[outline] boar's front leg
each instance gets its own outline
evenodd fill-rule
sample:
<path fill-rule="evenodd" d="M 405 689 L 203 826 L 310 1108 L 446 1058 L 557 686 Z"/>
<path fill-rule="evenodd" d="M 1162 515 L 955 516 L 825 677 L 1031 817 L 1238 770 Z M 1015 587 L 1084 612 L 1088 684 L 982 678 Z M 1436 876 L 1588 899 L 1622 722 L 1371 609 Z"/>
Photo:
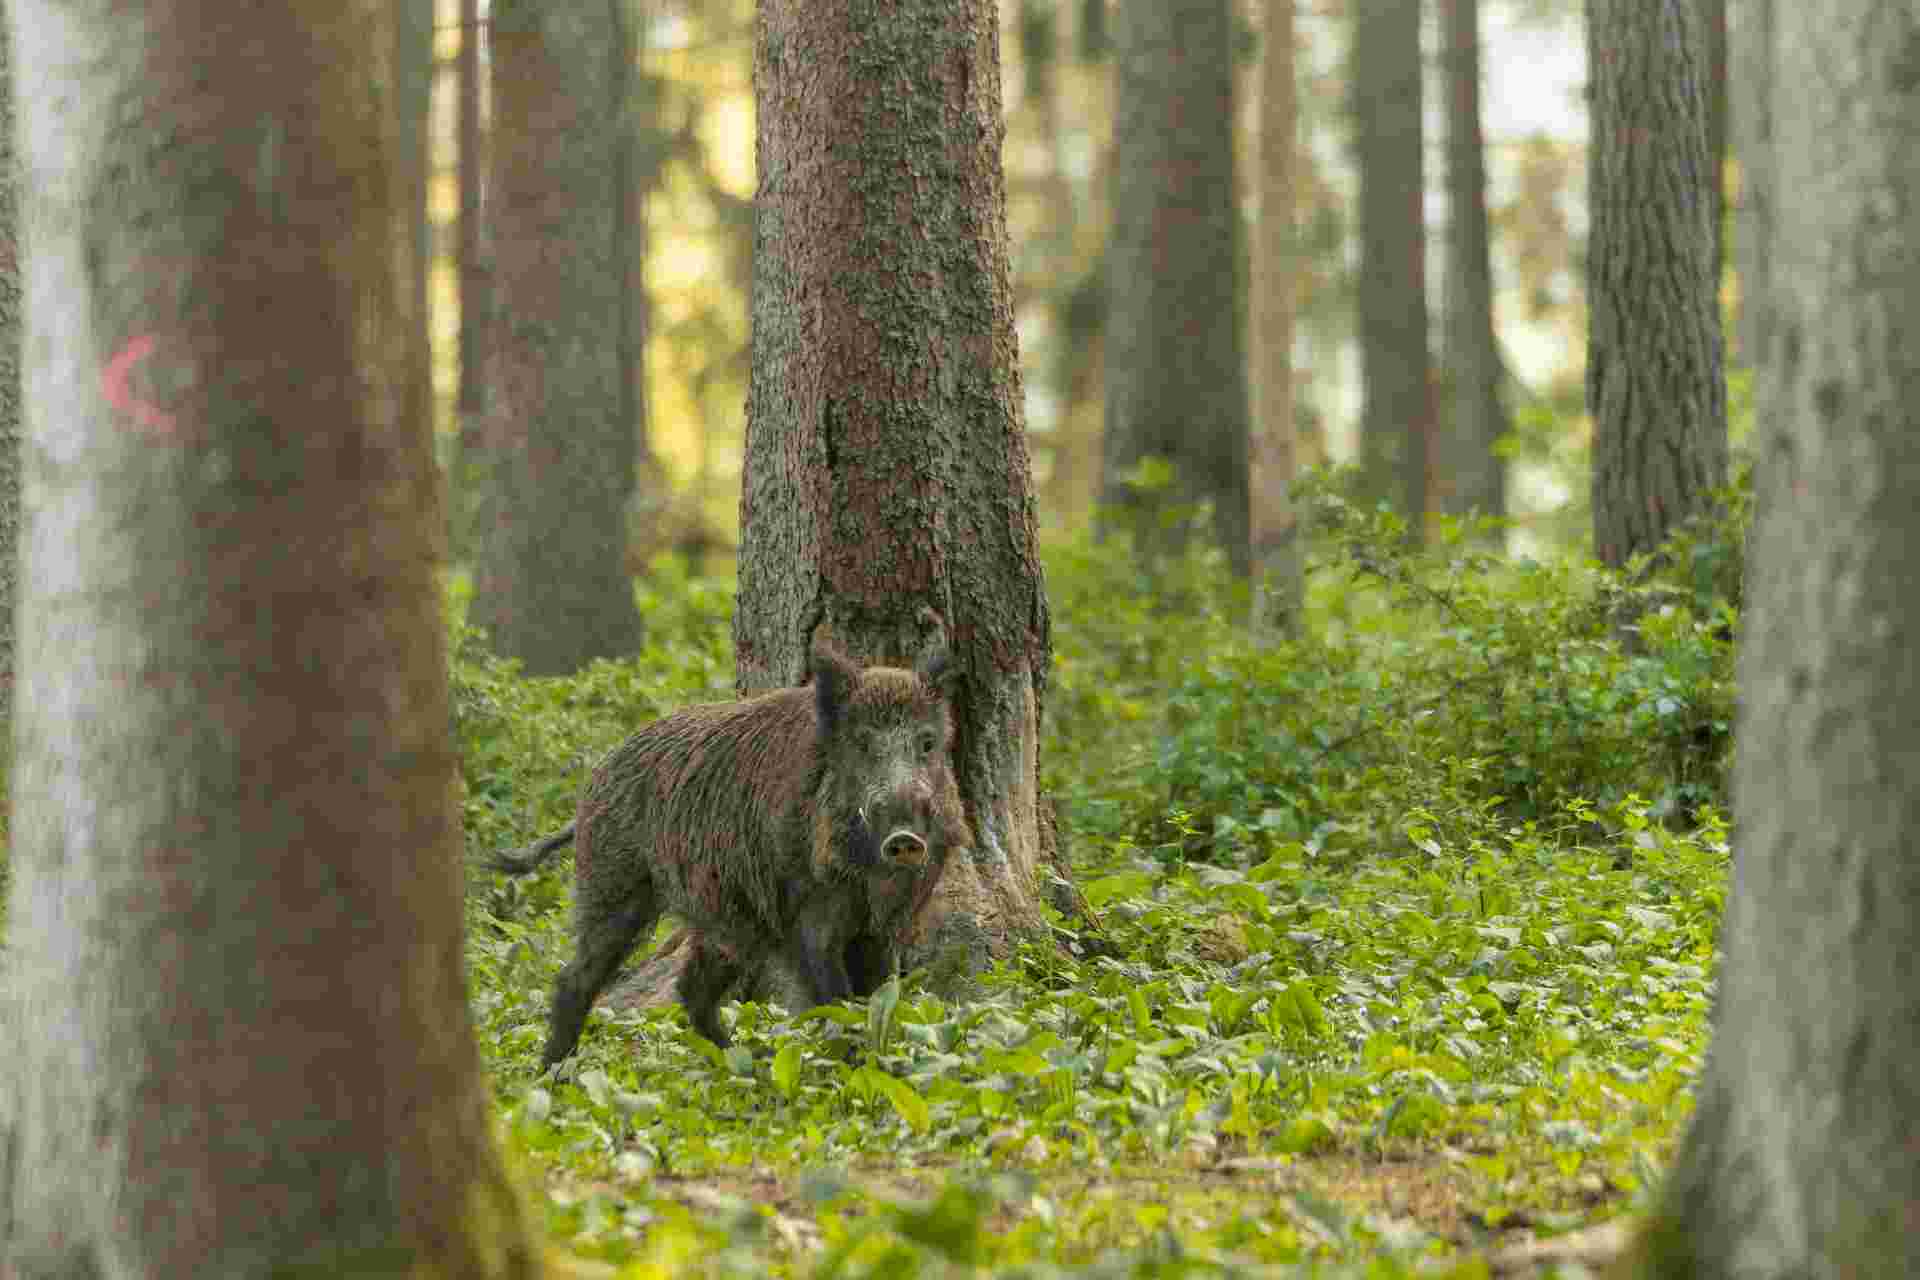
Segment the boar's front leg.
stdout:
<path fill-rule="evenodd" d="M 695 933 L 688 940 L 688 956 L 676 985 L 676 991 L 694 1029 L 721 1048 L 729 1046 L 730 1037 L 719 1021 L 718 1007 L 742 975 L 743 967 L 725 944 Z"/>
<path fill-rule="evenodd" d="M 788 940 L 789 962 L 800 978 L 812 1006 L 843 1000 L 854 994 L 847 966 L 848 913 L 853 904 L 848 901 L 850 886 L 836 884 L 823 886 L 808 899 L 798 914 Z"/>

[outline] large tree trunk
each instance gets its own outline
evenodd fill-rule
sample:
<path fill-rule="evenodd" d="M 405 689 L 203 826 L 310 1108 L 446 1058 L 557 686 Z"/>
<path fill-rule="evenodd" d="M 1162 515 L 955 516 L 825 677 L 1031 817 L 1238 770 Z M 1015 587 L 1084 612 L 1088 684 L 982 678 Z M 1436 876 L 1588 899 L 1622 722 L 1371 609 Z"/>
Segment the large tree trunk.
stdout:
<path fill-rule="evenodd" d="M 1616 568 L 1637 554 L 1653 552 L 1678 526 L 1710 509 L 1712 490 L 1726 483 L 1727 433 L 1722 344 L 1712 219 L 1715 187 L 1707 168 L 1703 44 L 1696 0 L 1591 0 L 1587 12 L 1592 131 L 1589 153 L 1591 220 L 1588 259 L 1589 344 L 1586 397 L 1594 425 L 1592 498 L 1595 554 Z"/>
<path fill-rule="evenodd" d="M 624 343 L 630 302 L 623 290 L 634 246 L 621 236 L 631 124 L 627 110 L 632 61 L 624 0 L 494 0 L 491 23 L 493 168 L 487 196 L 495 291 L 486 342 L 487 398 L 476 478 L 481 490 L 473 619 L 490 632 L 496 652 L 521 659 L 528 674 L 565 674 L 596 658 L 629 655 L 640 645 L 641 626 L 625 564 L 628 504 L 635 487 L 638 424 L 633 421 Z"/>
<path fill-rule="evenodd" d="M 1742 694 L 1734 791 L 1739 844 L 1722 934 L 1713 1044 L 1692 1124 L 1643 1259 L 1645 1274 L 1713 1278 L 1920 1276 L 1920 1070 L 1920 795 L 1913 769 L 1920 726 L 1920 600 L 1912 585 L 1920 552 L 1920 344 L 1920 99 L 1914 93 L 1920 17 L 1911 6 L 1799 0 L 1773 7 L 1771 41 L 1748 45 L 1742 75 L 1762 74 L 1772 90 L 1774 143 L 1765 160 L 1778 185 L 1769 279 L 1770 342 L 1760 365 L 1757 489 L 1739 675 Z"/>
<path fill-rule="evenodd" d="M 866 661 L 910 659 L 931 636 L 923 611 L 936 612 L 965 680 L 959 703 L 955 769 L 979 847 L 950 867 L 909 961 L 950 940 L 999 953 L 1013 936 L 1042 928 L 1034 893 L 1038 868 L 1052 856 L 1038 793 L 1038 727 L 1049 654 L 1049 624 L 1036 541 L 1009 282 L 1002 169 L 998 30 L 990 0 L 905 0 L 889 6 L 822 5 L 815 0 L 763 0 L 755 40 L 759 162 L 753 308 L 754 360 L 741 514 L 742 541 L 735 635 L 741 693 L 798 683 L 817 628 Z"/>
<path fill-rule="evenodd" d="M 1356 296 L 1363 389 L 1360 441 L 1361 493 L 1369 501 L 1392 501 L 1406 518 L 1412 537 L 1423 536 L 1436 420 L 1427 310 L 1424 211 L 1423 79 L 1420 48 L 1421 0 L 1355 0 L 1350 82 L 1359 186 L 1360 264 Z"/>
<path fill-rule="evenodd" d="M 1262 633 L 1281 633 L 1295 628 L 1302 604 L 1303 580 L 1297 516 L 1289 490 L 1298 469 L 1293 358 L 1296 300 L 1293 211 L 1298 195 L 1295 176 L 1299 111 L 1295 72 L 1296 38 L 1294 0 L 1265 0 L 1262 47 L 1259 161 L 1259 213 L 1252 264 L 1253 293 L 1254 369 L 1251 381 L 1254 394 L 1253 435 L 1250 451 L 1250 545 L 1255 574 L 1253 622 Z"/>
<path fill-rule="evenodd" d="M 1134 512 L 1151 551 L 1171 532 L 1160 518 L 1166 502 L 1213 504 L 1213 534 L 1240 575 L 1249 572 L 1248 405 L 1243 329 L 1237 284 L 1241 239 L 1233 139 L 1233 25 L 1231 0 L 1120 0 L 1115 15 L 1115 93 L 1112 226 L 1107 253 L 1109 292 L 1105 353 L 1106 415 L 1103 499 L 1113 510 Z M 1138 464 L 1153 458 L 1172 465 L 1175 483 L 1169 491 L 1144 491 L 1126 481 Z"/>
<path fill-rule="evenodd" d="M 20 241 L 18 223 L 18 173 L 14 156 L 13 71 L 10 34 L 4 5 L 0 5 L 0 718 L 10 715 L 12 703 L 19 506 L 19 449 L 21 418 L 21 314 Z"/>
<path fill-rule="evenodd" d="M 1505 463 L 1496 446 L 1510 428 L 1502 393 L 1503 370 L 1496 334 L 1480 98 L 1479 0 L 1440 0 L 1446 57 L 1448 226 L 1445 345 L 1448 399 L 1446 456 L 1438 460 L 1440 510 L 1459 516 L 1475 511 L 1492 516 L 1506 515 Z"/>
<path fill-rule="evenodd" d="M 416 229 L 394 107 L 394 6 L 362 0 L 236 6 L 156 0 L 135 12 L 49 0 L 11 0 L 23 128 L 28 293 L 26 490 L 4 1056 L 0 1058 L 0 1273 L 10 1276 L 391 1275 L 522 1275 L 534 1266 L 519 1207 L 488 1140 L 488 1099 L 468 1021 L 461 935 L 460 824 L 454 804 L 426 359 L 411 288 Z"/>

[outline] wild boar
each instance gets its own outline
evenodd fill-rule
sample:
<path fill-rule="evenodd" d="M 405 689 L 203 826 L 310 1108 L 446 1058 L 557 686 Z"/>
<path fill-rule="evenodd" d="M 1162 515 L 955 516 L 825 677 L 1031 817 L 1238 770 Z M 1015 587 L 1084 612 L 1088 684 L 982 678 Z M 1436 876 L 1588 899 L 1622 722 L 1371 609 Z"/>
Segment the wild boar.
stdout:
<path fill-rule="evenodd" d="M 953 672 L 944 650 L 929 651 L 912 669 L 856 666 L 824 645 L 813 655 L 811 684 L 735 702 L 688 707 L 642 728 L 601 762 L 581 795 L 574 825 L 492 865 L 514 874 L 531 871 L 568 843 L 575 844 L 576 954 L 556 980 L 544 1063 L 551 1066 L 573 1052 L 591 1006 L 634 946 L 667 913 L 693 927 L 697 941 L 675 989 L 695 1028 L 719 1045 L 729 1039 L 717 1018 L 717 1006 L 749 965 L 763 965 L 775 990 L 800 1009 L 872 991 L 885 976 L 896 940 L 954 851 L 972 844 L 951 765 Z"/>

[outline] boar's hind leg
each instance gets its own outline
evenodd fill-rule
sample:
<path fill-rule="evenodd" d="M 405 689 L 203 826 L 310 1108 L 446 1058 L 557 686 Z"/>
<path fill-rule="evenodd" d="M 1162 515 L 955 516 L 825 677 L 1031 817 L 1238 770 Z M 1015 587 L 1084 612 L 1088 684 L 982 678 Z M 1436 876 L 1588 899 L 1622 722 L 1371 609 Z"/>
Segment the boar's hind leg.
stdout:
<path fill-rule="evenodd" d="M 658 919 L 652 883 L 642 880 L 631 895 L 608 910 L 580 908 L 575 957 L 558 975 L 553 995 L 549 1036 L 543 1055 L 543 1066 L 551 1066 L 573 1052 L 593 1002 L 609 983 L 643 931 L 650 930 Z"/>

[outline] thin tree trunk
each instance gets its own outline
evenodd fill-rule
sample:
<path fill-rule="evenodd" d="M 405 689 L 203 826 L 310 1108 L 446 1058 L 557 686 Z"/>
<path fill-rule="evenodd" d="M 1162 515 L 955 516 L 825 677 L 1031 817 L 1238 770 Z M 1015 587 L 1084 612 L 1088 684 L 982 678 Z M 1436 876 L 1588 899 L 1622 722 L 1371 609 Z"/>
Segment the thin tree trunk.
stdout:
<path fill-rule="evenodd" d="M 483 138 L 481 49 L 483 30 L 479 14 L 479 0 L 459 0 L 460 41 L 457 64 L 459 217 L 457 247 L 460 299 L 459 357 L 460 371 L 458 402 L 463 450 L 479 448 L 478 419 L 484 408 L 483 341 L 488 300 L 488 277 L 482 249 Z"/>
<path fill-rule="evenodd" d="M 1728 23 L 1727 0 L 1698 0 L 1702 43 L 1703 91 L 1706 133 L 1706 164 L 1712 200 L 1710 219 L 1713 239 L 1712 257 L 1715 294 L 1718 298 L 1725 264 L 1724 216 L 1726 205 L 1726 166 L 1729 131 Z"/>
<path fill-rule="evenodd" d="M 1680 524 L 1711 509 L 1712 491 L 1726 482 L 1727 432 L 1721 328 L 1714 269 L 1713 188 L 1707 166 L 1702 42 L 1696 0 L 1592 0 L 1588 8 L 1588 49 L 1593 101 L 1589 166 L 1592 219 L 1588 259 L 1589 344 L 1586 397 L 1594 424 L 1593 507 L 1595 555 L 1611 567 L 1655 550 Z"/>
<path fill-rule="evenodd" d="M 1392 501 L 1406 518 L 1411 537 L 1423 537 L 1436 419 L 1426 295 L 1424 208 L 1423 74 L 1420 54 L 1421 0 L 1353 0 L 1354 30 L 1350 76 L 1356 159 L 1360 177 L 1359 212 L 1361 254 L 1356 298 L 1363 390 L 1360 442 L 1362 495 L 1367 501 Z"/>
<path fill-rule="evenodd" d="M 489 1141 L 488 1097 L 469 1025 L 461 940 L 460 851 L 437 565 L 439 493 L 429 434 L 430 390 L 411 281 L 417 240 L 393 82 L 397 14 L 370 0 L 232 6 L 156 0 L 136 11 L 50 0 L 13 0 L 27 245 L 26 487 L 4 1057 L 0 1059 L 0 1273 L 9 1276 L 530 1275 L 535 1263 L 518 1204 Z"/>
<path fill-rule="evenodd" d="M 0 717 L 11 716 L 15 645 L 15 611 L 19 509 L 19 446 L 21 431 L 21 315 L 20 242 L 18 216 L 18 172 L 14 155 L 13 64 L 5 3 L 0 3 Z"/>
<path fill-rule="evenodd" d="M 753 305 L 754 358 L 741 514 L 742 539 L 734 640 L 743 694 L 799 682 L 817 628 L 866 661 L 911 659 L 940 626 L 965 677 L 954 766 L 979 847 L 950 866 L 909 960 L 958 942 L 979 958 L 1041 928 L 1035 869 L 1053 856 L 1038 790 L 1038 723 L 1050 653 L 1048 615 L 1037 551 L 1012 311 L 1002 170 L 998 29 L 991 0 L 904 0 L 888 6 L 823 6 L 812 0 L 763 0 L 755 40 L 759 162 Z"/>
<path fill-rule="evenodd" d="M 431 167 L 431 136 L 430 121 L 434 79 L 434 42 L 435 0 L 398 0 L 395 9 L 393 77 L 398 134 L 396 144 L 401 186 L 395 194 L 412 219 L 412 244 L 408 259 L 408 275 L 401 283 L 410 292 L 406 310 L 421 326 L 419 341 L 431 368 L 430 282 L 433 252 L 432 226 L 427 198 Z"/>
<path fill-rule="evenodd" d="M 1741 362 L 1756 365 L 1767 348 L 1766 300 L 1771 292 L 1767 255 L 1773 228 L 1772 200 L 1776 185 L 1772 170 L 1772 86 L 1753 77 L 1748 68 L 1769 65 L 1774 25 L 1774 0 L 1746 0 L 1735 9 L 1729 37 L 1730 63 L 1740 68 L 1740 75 L 1728 77 L 1731 118 L 1730 134 L 1739 176 L 1739 197 L 1734 220 L 1734 254 L 1740 297 L 1735 330 Z"/>
<path fill-rule="evenodd" d="M 479 482 L 483 476 L 485 387 L 484 348 L 490 302 L 490 281 L 484 250 L 483 192 L 485 168 L 482 50 L 486 25 L 480 17 L 479 0 L 459 0 L 459 46 L 456 64 L 456 164 L 459 208 L 454 249 L 459 312 L 455 445 L 449 470 L 449 522 L 451 556 L 457 561 L 471 561 L 478 545 Z"/>
<path fill-rule="evenodd" d="M 529 674 L 565 674 L 595 658 L 631 655 L 640 645 L 641 627 L 626 566 L 628 504 L 634 495 L 638 443 L 623 343 L 630 300 L 622 290 L 634 248 L 619 233 L 629 135 L 630 44 L 624 0 L 494 0 L 491 23 L 493 175 L 488 194 L 495 289 L 486 349 L 488 392 L 477 478 L 481 493 L 473 619 L 490 633 L 497 653 L 520 658 Z"/>
<path fill-rule="evenodd" d="M 1230 0 L 1119 0 L 1115 25 L 1115 93 L 1112 226 L 1107 253 L 1109 296 L 1105 350 L 1106 426 L 1103 499 L 1113 511 L 1131 511 L 1149 552 L 1177 540 L 1178 528 L 1163 520 L 1166 503 L 1212 503 L 1213 534 L 1238 575 L 1250 572 L 1248 465 L 1249 414 L 1242 314 L 1237 283 L 1242 248 L 1233 140 L 1233 26 Z M 1168 491 L 1145 491 L 1128 480 L 1140 463 L 1156 459 L 1172 466 L 1175 485 Z"/>
<path fill-rule="evenodd" d="M 1295 629 L 1304 593 L 1296 515 L 1289 489 L 1298 470 L 1293 355 L 1297 290 L 1295 280 L 1293 208 L 1298 195 L 1295 174 L 1299 110 L 1295 71 L 1296 39 L 1294 0 L 1265 0 L 1261 71 L 1259 214 L 1253 260 L 1254 436 L 1250 453 L 1250 531 L 1255 572 L 1253 620 L 1257 630 L 1278 634 Z"/>
<path fill-rule="evenodd" d="M 1767 253 L 1770 342 L 1759 365 L 1756 496 L 1739 675 L 1742 694 L 1733 795 L 1740 839 L 1722 932 L 1714 1037 L 1695 1116 L 1641 1259 L 1641 1274 L 1706 1279 L 1920 1275 L 1920 1238 L 1914 1215 L 1920 1172 L 1920 860 L 1920 796 L 1911 767 L 1920 744 L 1920 599 L 1912 585 L 1920 552 L 1920 345 L 1920 99 L 1914 93 L 1920 17 L 1911 6 L 1800 0 L 1773 8 L 1769 41 L 1745 41 L 1740 72 L 1771 86 L 1773 142 L 1762 169 L 1778 183 Z"/>
<path fill-rule="evenodd" d="M 1497 517 L 1506 515 L 1505 464 L 1497 446 L 1510 427 L 1502 393 L 1503 370 L 1496 333 L 1480 97 L 1479 0 L 1441 0 L 1448 93 L 1448 227 L 1445 352 L 1447 356 L 1448 446 L 1440 463 L 1440 510 L 1460 516 L 1474 511 Z"/>

